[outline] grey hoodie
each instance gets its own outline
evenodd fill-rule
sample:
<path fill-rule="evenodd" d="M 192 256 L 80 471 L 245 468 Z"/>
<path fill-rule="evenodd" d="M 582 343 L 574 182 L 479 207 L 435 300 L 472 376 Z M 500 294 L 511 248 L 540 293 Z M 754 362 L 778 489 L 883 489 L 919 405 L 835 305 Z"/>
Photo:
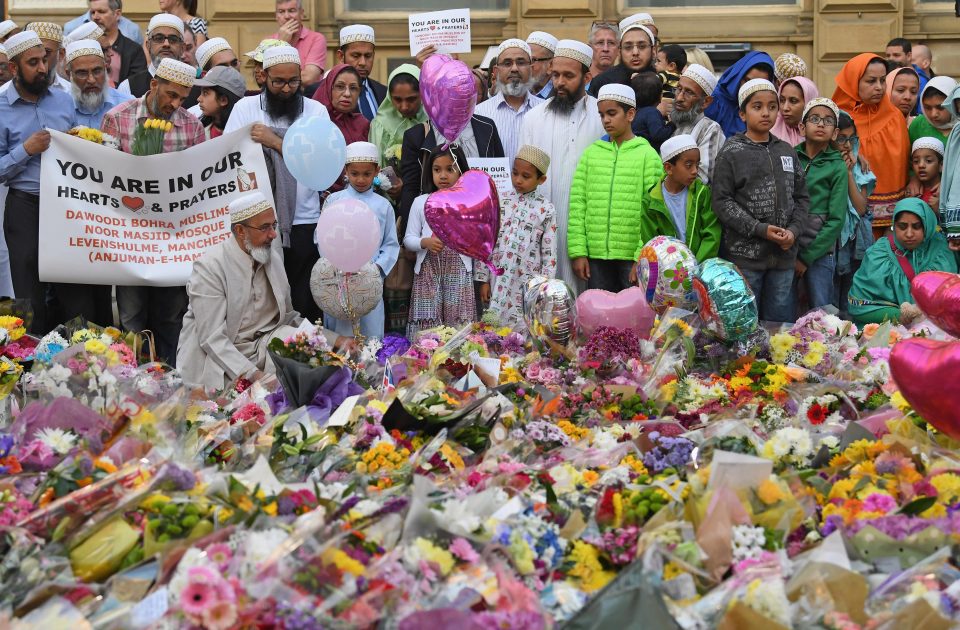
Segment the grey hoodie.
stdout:
<path fill-rule="evenodd" d="M 772 135 L 766 144 L 756 143 L 741 133 L 727 140 L 718 155 L 711 184 L 714 211 L 723 226 L 720 256 L 742 268 L 751 270 L 788 269 L 794 266 L 798 249 L 797 242 L 787 252 L 765 237 L 768 226 L 772 225 L 789 229 L 798 239 L 802 232 L 807 218 L 809 203 L 803 168 L 793 147 Z"/>

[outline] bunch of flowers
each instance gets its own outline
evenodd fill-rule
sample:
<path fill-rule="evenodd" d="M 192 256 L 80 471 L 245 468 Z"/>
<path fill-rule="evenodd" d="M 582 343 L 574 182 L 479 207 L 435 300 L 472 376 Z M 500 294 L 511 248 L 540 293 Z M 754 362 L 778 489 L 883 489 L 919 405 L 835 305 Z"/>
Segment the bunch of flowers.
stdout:
<path fill-rule="evenodd" d="M 162 153 L 166 133 L 172 130 L 173 126 L 169 120 L 154 118 L 150 118 L 137 125 L 131 147 L 131 154 L 141 156 L 154 155 Z"/>
<path fill-rule="evenodd" d="M 765 443 L 761 452 L 762 457 L 772 460 L 777 468 L 781 469 L 790 466 L 802 468 L 807 466 L 814 453 L 813 442 L 810 435 L 805 429 L 792 427 L 785 427 L 774 432 Z"/>
<path fill-rule="evenodd" d="M 111 135 L 105 133 L 98 129 L 82 126 L 78 126 L 69 130 L 68 134 L 90 142 L 119 150 L 119 143 L 118 139 Z"/>
<path fill-rule="evenodd" d="M 581 366 L 593 369 L 608 369 L 631 358 L 639 356 L 641 352 L 640 338 L 634 330 L 613 328 L 605 326 L 599 326 L 578 351 L 578 358 Z"/>
<path fill-rule="evenodd" d="M 651 432 L 648 437 L 653 447 L 644 453 L 643 460 L 645 466 L 653 474 L 665 473 L 669 474 L 676 473 L 684 474 L 687 466 L 692 463 L 691 455 L 696 445 L 689 439 L 682 437 L 670 437 L 662 435 L 658 432 Z"/>
<path fill-rule="evenodd" d="M 800 404 L 798 416 L 804 418 L 812 425 L 817 426 L 825 424 L 832 425 L 839 424 L 845 420 L 841 414 L 842 402 L 838 395 L 828 393 L 818 396 L 810 396 L 803 399 Z"/>
<path fill-rule="evenodd" d="M 268 345 L 269 350 L 281 357 L 295 360 L 313 367 L 318 367 L 326 365 L 343 365 L 343 359 L 332 351 L 324 335 L 317 331 L 313 333 L 302 331 L 284 339 L 276 338 L 271 339 Z"/>

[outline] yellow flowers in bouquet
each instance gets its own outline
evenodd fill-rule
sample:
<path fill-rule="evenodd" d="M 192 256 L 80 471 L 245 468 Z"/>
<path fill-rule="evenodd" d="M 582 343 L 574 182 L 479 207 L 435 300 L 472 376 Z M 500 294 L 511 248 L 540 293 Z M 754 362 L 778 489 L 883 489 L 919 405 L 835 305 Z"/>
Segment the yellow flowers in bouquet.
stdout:
<path fill-rule="evenodd" d="M 131 148 L 131 153 L 135 155 L 142 156 L 159 154 L 163 152 L 164 138 L 166 133 L 172 130 L 173 126 L 171 122 L 166 120 L 152 118 L 146 120 L 137 126 L 134 132 L 134 137 Z"/>
<path fill-rule="evenodd" d="M 0 316 L 0 327 L 6 334 L 6 339 L 3 343 L 13 342 L 19 340 L 27 331 L 21 318 L 13 316 Z"/>
<path fill-rule="evenodd" d="M 144 129 L 153 129 L 160 130 L 164 132 L 168 132 L 171 131 L 173 126 L 171 122 L 167 120 L 157 119 L 148 119 L 143 123 Z"/>

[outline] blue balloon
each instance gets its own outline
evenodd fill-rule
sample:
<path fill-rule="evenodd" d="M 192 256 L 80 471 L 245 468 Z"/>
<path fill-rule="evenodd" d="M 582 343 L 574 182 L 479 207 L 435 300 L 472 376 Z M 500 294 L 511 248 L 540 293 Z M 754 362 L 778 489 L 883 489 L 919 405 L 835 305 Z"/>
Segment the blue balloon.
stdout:
<path fill-rule="evenodd" d="M 346 143 L 343 134 L 330 119 L 317 115 L 299 119 L 290 126 L 283 138 L 283 158 L 288 170 L 301 185 L 316 191 L 327 190 L 341 175 L 346 161 Z"/>

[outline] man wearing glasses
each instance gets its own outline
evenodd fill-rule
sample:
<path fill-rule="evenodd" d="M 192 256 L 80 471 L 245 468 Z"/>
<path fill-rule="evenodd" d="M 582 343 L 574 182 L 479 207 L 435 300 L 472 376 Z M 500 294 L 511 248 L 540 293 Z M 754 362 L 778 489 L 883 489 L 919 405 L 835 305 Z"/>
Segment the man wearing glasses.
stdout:
<path fill-rule="evenodd" d="M 509 39 L 500 44 L 495 62 L 498 70 L 495 80 L 496 95 L 476 106 L 475 113 L 490 118 L 494 121 L 503 146 L 505 156 L 512 162 L 519 148 L 519 138 L 522 121 L 527 112 L 540 103 L 540 99 L 530 93 L 534 83 L 531 77 L 531 61 L 532 55 L 530 47 L 525 41 L 518 39 Z"/>
<path fill-rule="evenodd" d="M 278 236 L 277 212 L 260 192 L 252 192 L 229 203 L 232 237 L 208 249 L 195 263 L 187 288 L 189 303 L 178 348 L 178 362 L 184 383 L 219 391 L 241 377 L 256 379 L 275 368 L 268 358 L 267 347 L 273 337 L 285 338 L 294 334 L 303 317 L 292 307 L 290 289 L 285 276 L 279 250 L 271 245 Z M 330 347 L 349 345 L 351 341 L 323 329 Z"/>
<path fill-rule="evenodd" d="M 612 83 L 617 83 L 630 86 L 633 75 L 642 72 L 654 72 L 655 49 L 657 42 L 653 29 L 646 18 L 648 14 L 637 14 L 621 20 L 619 27 L 621 34 L 619 53 L 620 57 L 620 63 L 612 66 L 602 74 L 593 78 L 587 92 L 593 96 L 599 93 L 599 89 L 605 85 Z"/>
<path fill-rule="evenodd" d="M 171 14 L 163 13 L 152 16 L 147 31 L 147 44 L 150 60 L 150 64 L 145 70 L 131 75 L 117 86 L 119 92 L 138 98 L 142 97 L 150 88 L 150 84 L 161 61 L 166 58 L 180 61 L 183 52 L 184 38 L 184 25 L 181 19 Z M 195 97 L 192 103 L 187 103 L 187 108 L 196 103 Z"/>
<path fill-rule="evenodd" d="M 550 67 L 558 42 L 557 38 L 550 34 L 542 31 L 533 31 L 526 40 L 531 52 L 531 76 L 533 80 L 532 93 L 545 100 L 551 96 L 553 87 L 550 77 Z"/>
<path fill-rule="evenodd" d="M 617 23 L 597 21 L 592 24 L 589 35 L 588 42 L 594 51 L 592 65 L 590 71 L 591 76 L 596 77 L 612 67 L 616 62 L 619 55 L 620 31 Z"/>
<path fill-rule="evenodd" d="M 320 318 L 320 311 L 313 299 L 309 283 L 313 266 L 320 256 L 314 241 L 314 234 L 321 207 L 319 192 L 308 188 L 295 181 L 283 165 L 283 136 L 288 128 L 301 117 L 319 116 L 328 117 L 325 107 L 317 101 L 304 97 L 301 76 L 301 61 L 297 49 L 287 45 L 278 45 L 263 51 L 263 68 L 264 88 L 260 94 L 246 97 L 237 102 L 224 129 L 225 135 L 252 123 L 251 138 L 263 146 L 274 176 L 274 194 L 286 272 L 291 291 L 294 309 L 313 322 Z"/>
<path fill-rule="evenodd" d="M 121 32 L 122 6 L 121 0 L 89 0 L 89 7 L 90 20 L 101 27 L 104 33 L 100 40 L 102 46 L 105 51 L 111 86 L 117 86 L 132 76 L 147 70 L 147 61 L 141 44 L 129 38 Z"/>

